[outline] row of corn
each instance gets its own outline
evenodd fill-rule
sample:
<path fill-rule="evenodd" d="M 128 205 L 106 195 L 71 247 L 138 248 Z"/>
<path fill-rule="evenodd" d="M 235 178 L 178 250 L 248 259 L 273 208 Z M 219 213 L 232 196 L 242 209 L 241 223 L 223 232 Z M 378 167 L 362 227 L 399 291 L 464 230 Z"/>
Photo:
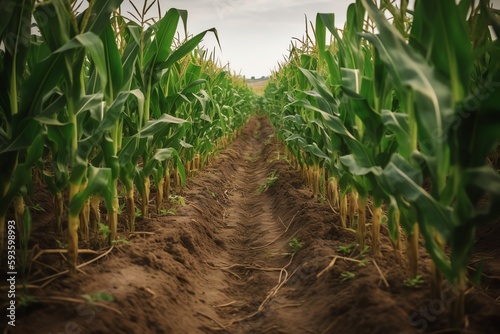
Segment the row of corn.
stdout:
<path fill-rule="evenodd" d="M 0 160 L 2 164 L 0 178 L 0 238 L 2 249 L 7 214 L 13 211 L 20 234 L 21 247 L 26 248 L 31 226 L 31 209 L 26 204 L 31 197 L 37 179 L 54 197 L 54 224 L 61 233 L 67 227 L 69 268 L 72 273 L 76 272 L 79 238 L 89 238 L 89 232 L 104 218 L 109 229 L 109 243 L 117 237 L 120 192 L 125 194 L 126 230 L 133 231 L 137 212 L 148 215 L 151 186 L 156 189 L 156 209 L 161 210 L 163 198 L 169 194 L 172 181 L 181 186 L 190 171 L 201 168 L 216 151 L 228 143 L 247 120 L 252 109 L 254 95 L 242 80 L 232 75 L 227 68 L 218 66 L 215 56 L 198 47 L 204 36 L 211 33 L 217 37 L 216 29 L 210 29 L 193 36 L 181 37 L 177 26 L 182 24 L 186 33 L 187 11 L 170 8 L 159 20 L 146 19 L 155 4 L 161 10 L 157 1 L 145 1 L 142 8 L 136 8 L 130 20 L 120 12 L 121 0 L 69 1 L 4 0 L 0 7 L 0 16 L 4 18 L 0 26 Z M 142 210 L 135 209 L 136 193 L 141 198 Z M 105 206 L 106 217 L 101 217 L 102 202 Z"/>
<path fill-rule="evenodd" d="M 264 105 L 281 139 L 285 142 L 294 164 L 301 169 L 316 195 L 322 193 L 340 213 L 342 226 L 355 230 L 359 244 L 363 247 L 366 238 L 370 239 L 374 256 L 380 256 L 380 228 L 385 225 L 397 255 L 404 251 L 408 254 L 410 277 L 418 274 L 418 244 L 420 235 L 433 261 L 432 290 L 438 299 L 443 277 L 454 287 L 455 295 L 451 320 L 456 327 L 464 326 L 464 295 L 468 284 L 467 269 L 474 244 L 476 227 L 498 219 L 500 211 L 500 174 L 488 157 L 497 152 L 500 138 L 500 41 L 493 36 L 500 36 L 499 10 L 492 9 L 488 1 L 420 0 L 409 10 L 407 1 L 378 1 L 379 5 L 370 0 L 358 0 L 348 7 L 344 29 L 335 28 L 335 14 L 318 14 L 315 23 L 307 27 L 305 37 L 291 44 L 289 57 L 272 76 L 265 92 Z M 367 233 L 367 217 L 371 217 L 371 233 Z M 400 246 L 402 237 L 407 241 L 405 249 Z"/>

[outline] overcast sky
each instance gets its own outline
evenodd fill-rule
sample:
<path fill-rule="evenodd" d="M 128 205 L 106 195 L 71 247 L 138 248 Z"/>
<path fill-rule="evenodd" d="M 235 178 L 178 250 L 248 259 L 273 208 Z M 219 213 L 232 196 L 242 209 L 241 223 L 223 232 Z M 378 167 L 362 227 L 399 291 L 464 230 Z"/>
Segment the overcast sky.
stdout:
<path fill-rule="evenodd" d="M 196 34 L 206 29 L 214 27 L 218 30 L 222 51 L 217 48 L 216 52 L 223 65 L 229 63 L 232 70 L 249 78 L 253 76 L 258 77 L 269 75 L 287 53 L 292 37 L 302 38 L 305 31 L 304 14 L 309 20 L 314 22 L 316 13 L 335 13 L 335 26 L 340 27 L 344 25 L 347 6 L 355 0 L 314 0 L 310 1 L 302 0 L 160 0 L 162 12 L 172 7 L 188 10 L 188 30 L 190 34 Z M 211 35 L 206 37 L 202 44 L 211 50 L 216 44 L 215 38 Z M 131 9 L 129 0 L 123 0 L 122 14 Z M 141 8 L 144 0 L 132 0 L 137 7 Z M 494 6 L 498 9 L 500 0 L 493 0 Z"/>
<path fill-rule="evenodd" d="M 344 24 L 347 7 L 352 0 L 317 0 L 313 1 L 299 0 L 160 0 L 162 12 L 173 7 L 188 10 L 188 30 L 190 34 L 195 34 L 209 28 L 215 27 L 218 31 L 222 51 L 217 47 L 216 52 L 223 65 L 229 63 L 232 70 L 249 78 L 253 76 L 258 77 L 269 75 L 287 52 L 292 37 L 300 38 L 304 35 L 305 29 L 304 14 L 310 20 L 314 21 L 317 12 L 336 12 L 336 25 L 340 27 Z M 216 43 L 215 37 L 208 35 L 201 44 L 212 50 Z M 128 0 L 123 0 L 122 14 L 127 15 L 126 10 L 132 10 Z M 140 9 L 144 0 L 134 0 L 134 4 Z"/>

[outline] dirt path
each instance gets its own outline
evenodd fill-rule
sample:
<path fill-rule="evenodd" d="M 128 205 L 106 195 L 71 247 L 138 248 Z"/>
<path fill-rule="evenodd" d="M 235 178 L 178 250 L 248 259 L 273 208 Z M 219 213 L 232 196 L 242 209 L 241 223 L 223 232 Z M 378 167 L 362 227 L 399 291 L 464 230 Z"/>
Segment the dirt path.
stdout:
<path fill-rule="evenodd" d="M 242 153 L 233 173 L 229 174 L 225 187 L 228 194 L 228 202 L 223 215 L 223 227 L 221 236 L 224 240 L 228 240 L 227 251 L 217 258 L 211 260 L 210 265 L 225 271 L 227 285 L 221 291 L 219 281 L 214 282 L 213 290 L 219 290 L 223 293 L 206 302 L 216 307 L 224 327 L 240 333 L 263 332 L 275 327 L 265 327 L 262 310 L 273 301 L 274 296 L 289 274 L 287 268 L 292 262 L 291 250 L 285 232 L 290 222 L 285 223 L 272 205 L 272 195 L 267 190 L 268 186 L 272 186 L 276 170 L 272 170 L 269 162 L 273 157 L 266 149 L 266 140 L 272 134 L 269 127 L 263 128 L 259 121 L 252 135 L 246 137 L 246 148 Z M 273 323 L 282 323 L 281 319 L 275 318 Z"/>
<path fill-rule="evenodd" d="M 117 244 L 103 259 L 81 268 L 77 277 L 60 277 L 54 280 L 47 278 L 66 267 L 60 254 L 45 254 L 33 266 L 29 282 L 32 286 L 28 294 L 20 291 L 18 300 L 38 301 L 18 309 L 16 327 L 2 333 L 104 333 L 150 333 L 179 334 L 189 333 L 274 333 L 278 334 L 327 333 L 428 333 L 447 327 L 448 305 L 436 311 L 429 294 L 429 259 L 422 248 L 421 257 L 421 272 L 426 283 L 419 290 L 404 285 L 407 275 L 405 266 L 395 265 L 396 259 L 389 245 L 382 249 L 383 256 L 375 260 L 355 247 L 355 235 L 338 227 L 338 216 L 329 206 L 318 202 L 303 186 L 300 176 L 278 152 L 283 149 L 273 138 L 273 131 L 266 118 L 253 118 L 230 147 L 222 152 L 211 165 L 191 178 L 181 194 L 186 204 L 171 211 L 172 215 L 161 214 L 138 220 L 137 233 L 125 235 L 129 242 Z M 481 333 L 496 333 L 500 325 L 500 305 L 493 300 L 500 294 L 498 281 L 488 281 L 488 287 L 473 289 L 468 297 L 471 328 Z M 46 214 L 35 217 L 32 248 L 37 243 L 41 249 L 57 248 L 57 235 L 50 224 L 51 199 L 41 193 L 36 200 L 46 208 Z M 332 267 L 319 275 L 331 262 L 334 256 L 344 256 L 365 263 L 362 267 L 356 262 L 338 259 Z M 95 254 L 81 254 L 80 263 L 92 260 Z M 256 192 L 273 175 L 277 178 L 261 191 Z M 296 252 L 292 257 L 293 248 L 289 244 L 294 237 L 297 241 Z M 383 245 L 390 244 L 383 230 Z M 351 247 L 347 254 L 340 251 L 341 247 Z M 500 274 L 491 270 L 488 274 L 494 277 Z M 491 268 L 497 268 L 495 260 L 491 260 Z"/>

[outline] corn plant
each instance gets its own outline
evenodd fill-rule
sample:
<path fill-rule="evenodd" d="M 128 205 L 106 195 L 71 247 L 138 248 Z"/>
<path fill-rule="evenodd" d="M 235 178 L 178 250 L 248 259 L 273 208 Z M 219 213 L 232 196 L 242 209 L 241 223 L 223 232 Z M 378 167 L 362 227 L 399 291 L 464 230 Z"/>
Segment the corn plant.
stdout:
<path fill-rule="evenodd" d="M 38 110 L 33 110 L 27 100 L 22 104 L 19 98 L 24 88 L 24 95 L 33 94 L 32 105 L 36 106 L 41 101 L 35 96 L 36 87 L 25 84 L 30 78 L 40 84 L 38 89 L 49 91 L 54 85 L 44 82 L 43 78 L 31 76 L 26 78 L 25 67 L 31 41 L 30 25 L 32 12 L 34 8 L 34 1 L 5 1 L 0 8 L 0 13 L 5 18 L 0 26 L 0 39 L 5 48 L 1 53 L 2 63 L 0 67 L 2 96 L 0 100 L 1 117 L 0 148 L 0 158 L 2 162 L 2 172 L 0 176 L 0 244 L 3 248 L 7 210 L 15 198 L 16 219 L 21 222 L 25 210 L 22 192 L 26 193 L 26 180 L 30 179 L 32 165 L 38 160 L 42 153 L 40 145 L 45 134 L 41 131 L 41 124 L 34 119 Z"/>
<path fill-rule="evenodd" d="M 2 159 L 0 218 L 0 233 L 4 233 L 6 215 L 10 206 L 14 208 L 16 221 L 22 230 L 22 246 L 26 250 L 32 217 L 23 200 L 31 195 L 35 184 L 31 180 L 42 174 L 45 185 L 54 197 L 55 227 L 61 234 L 67 227 L 69 268 L 72 274 L 76 273 L 79 238 L 90 239 L 92 228 L 96 232 L 105 225 L 107 242 L 113 244 L 118 234 L 119 194 L 125 193 L 128 218 L 126 230 L 133 230 L 137 211 L 147 215 L 151 178 L 157 188 L 168 190 L 172 169 L 179 185 L 184 184 L 186 177 L 185 166 L 189 169 L 195 156 L 207 158 L 214 151 L 216 141 L 227 141 L 247 119 L 252 110 L 253 95 L 250 89 L 216 64 L 215 57 L 205 58 L 206 51 L 195 49 L 206 34 L 211 31 L 218 37 L 214 28 L 192 36 L 186 36 L 187 11 L 172 8 L 160 19 L 145 19 L 149 9 L 156 3 L 161 17 L 159 1 L 145 2 L 144 7 L 133 16 L 137 23 L 121 15 L 119 8 L 121 0 L 79 2 L 60 0 L 42 2 L 9 0 L 1 3 L 0 13 L 9 19 L 0 23 L 0 40 L 5 49 L 0 50 L 0 84 L 3 92 L 0 96 L 0 155 Z M 100 203 L 103 199 L 106 206 L 107 225 L 100 222 Z M 136 190 L 143 197 L 142 210 L 136 210 L 134 198 Z M 180 19 L 183 23 L 186 38 L 175 37 Z M 157 211 L 161 208 L 163 195 L 159 191 L 157 199 Z M 31 29 L 32 18 L 36 23 L 36 30 Z M 68 203 L 64 203 L 64 193 L 68 193 Z M 23 258 L 23 267 L 30 261 Z M 91 223 L 91 208 L 95 218 Z M 211 82 L 213 73 L 217 81 Z"/>
<path fill-rule="evenodd" d="M 497 172 L 485 165 L 486 157 L 496 146 L 499 139 L 498 132 L 488 130 L 492 126 L 496 128 L 500 125 L 491 117 L 496 110 L 494 95 L 490 95 L 469 111 L 472 117 L 471 125 L 459 119 L 464 111 L 462 103 L 470 90 L 473 61 L 472 46 L 466 20 L 467 2 L 456 5 L 453 1 L 431 2 L 422 1 L 416 4 L 411 39 L 419 49 L 412 49 L 370 2 L 363 2 L 378 27 L 380 34 L 366 36 L 381 53 L 381 59 L 388 67 L 399 90 L 404 91 L 410 87 L 418 135 L 419 150 L 413 152 L 409 162 L 395 155 L 384 171 L 385 180 L 402 196 L 413 204 L 419 217 L 419 225 L 425 239 L 425 244 L 437 267 L 457 289 L 457 297 L 452 314 L 452 323 L 458 327 L 464 326 L 464 295 L 467 281 L 466 276 L 468 261 L 474 240 L 474 231 L 481 220 L 488 221 L 499 214 L 496 208 L 500 178 Z M 439 15 L 452 13 L 461 19 L 437 23 L 423 11 Z M 485 194 L 492 196 L 489 209 L 481 210 L 476 207 L 478 199 Z M 498 70 L 494 61 L 485 76 L 497 81 Z M 422 188 L 422 173 L 432 181 L 432 190 L 428 192 Z M 488 16 L 494 22 L 486 3 L 482 2 L 478 15 Z M 445 253 L 443 243 L 452 247 L 449 258 Z M 446 60 L 442 50 L 436 46 L 445 41 Z M 482 35 L 483 41 L 491 41 L 491 37 Z"/>
<path fill-rule="evenodd" d="M 498 19 L 486 0 L 476 6 L 469 1 L 416 2 L 414 11 L 409 12 L 407 1 L 401 1 L 399 7 L 388 1 L 382 1 L 379 8 L 373 2 L 362 0 L 350 5 L 347 12 L 347 21 L 343 31 L 334 27 L 334 14 L 317 14 L 314 43 L 308 36 L 298 54 L 294 48 L 289 58 L 272 77 L 266 91 L 267 107 L 273 123 L 300 166 L 307 165 L 312 156 L 319 158 L 331 177 L 331 194 L 340 188 L 341 194 L 338 202 L 343 227 L 347 227 L 345 215 L 347 211 L 346 193 L 350 192 L 350 206 L 351 227 L 357 203 L 358 214 L 357 229 L 358 244 L 364 245 L 365 203 L 370 196 L 373 204 L 372 237 L 374 255 L 380 253 L 379 236 L 382 202 L 388 203 L 388 229 L 395 250 L 399 252 L 399 225 L 407 236 L 411 278 L 417 276 L 418 236 L 421 232 L 436 269 L 433 279 L 433 291 L 438 294 L 440 282 L 439 272 L 456 287 L 456 301 L 453 306 L 452 323 L 457 327 L 463 327 L 467 263 L 472 249 L 475 228 L 482 221 L 487 222 L 498 216 L 499 174 L 486 164 L 486 157 L 498 147 L 499 135 L 496 113 L 499 105 L 494 93 L 498 75 L 498 64 L 495 57 L 498 51 L 498 40 L 493 41 L 486 26 L 490 24 L 498 30 Z M 477 88 L 485 83 L 489 93 L 477 97 Z M 478 200 L 489 197 L 488 207 L 479 209 Z M 327 29 L 331 33 L 330 46 L 325 42 Z M 386 18 L 387 12 L 393 16 L 391 24 Z M 424 181 L 431 185 L 424 189 Z"/>

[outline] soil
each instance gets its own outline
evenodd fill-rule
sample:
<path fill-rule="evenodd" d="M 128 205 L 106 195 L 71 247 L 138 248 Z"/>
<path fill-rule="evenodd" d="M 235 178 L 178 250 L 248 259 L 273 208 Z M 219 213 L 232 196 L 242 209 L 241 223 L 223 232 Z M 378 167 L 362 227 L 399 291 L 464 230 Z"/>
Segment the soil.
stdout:
<path fill-rule="evenodd" d="M 382 232 L 382 255 L 375 258 L 355 247 L 355 234 L 340 227 L 338 214 L 304 187 L 300 174 L 290 166 L 267 119 L 255 116 L 243 129 L 239 137 L 208 166 L 191 177 L 180 194 L 186 203 L 175 207 L 175 214 L 153 214 L 148 218 L 139 218 L 135 234 L 119 233 L 129 241 L 102 249 L 99 260 L 81 267 L 77 276 L 50 276 L 65 269 L 64 253 L 43 253 L 31 267 L 27 291 L 18 286 L 18 305 L 22 298 L 28 306 L 18 308 L 15 327 L 6 327 L 4 333 L 311 333 L 449 333 L 450 287 L 444 286 L 442 298 L 432 299 L 430 293 L 430 260 L 422 246 L 420 254 L 420 270 L 424 282 L 417 288 L 406 285 L 408 270 L 404 257 L 398 257 L 392 249 L 385 228 Z M 478 263 L 483 263 L 482 283 L 467 292 L 468 333 L 500 333 L 500 251 L 498 240 L 500 224 L 481 230 L 471 272 L 476 272 Z M 35 213 L 31 247 L 36 254 L 41 249 L 56 249 L 62 237 L 55 233 L 51 216 L 52 202 L 47 194 L 38 192 L 34 200 L 46 209 Z M 80 254 L 79 263 L 86 263 L 96 258 L 97 254 Z M 339 246 L 349 249 L 344 254 Z M 277 176 L 273 184 L 271 175 Z"/>

